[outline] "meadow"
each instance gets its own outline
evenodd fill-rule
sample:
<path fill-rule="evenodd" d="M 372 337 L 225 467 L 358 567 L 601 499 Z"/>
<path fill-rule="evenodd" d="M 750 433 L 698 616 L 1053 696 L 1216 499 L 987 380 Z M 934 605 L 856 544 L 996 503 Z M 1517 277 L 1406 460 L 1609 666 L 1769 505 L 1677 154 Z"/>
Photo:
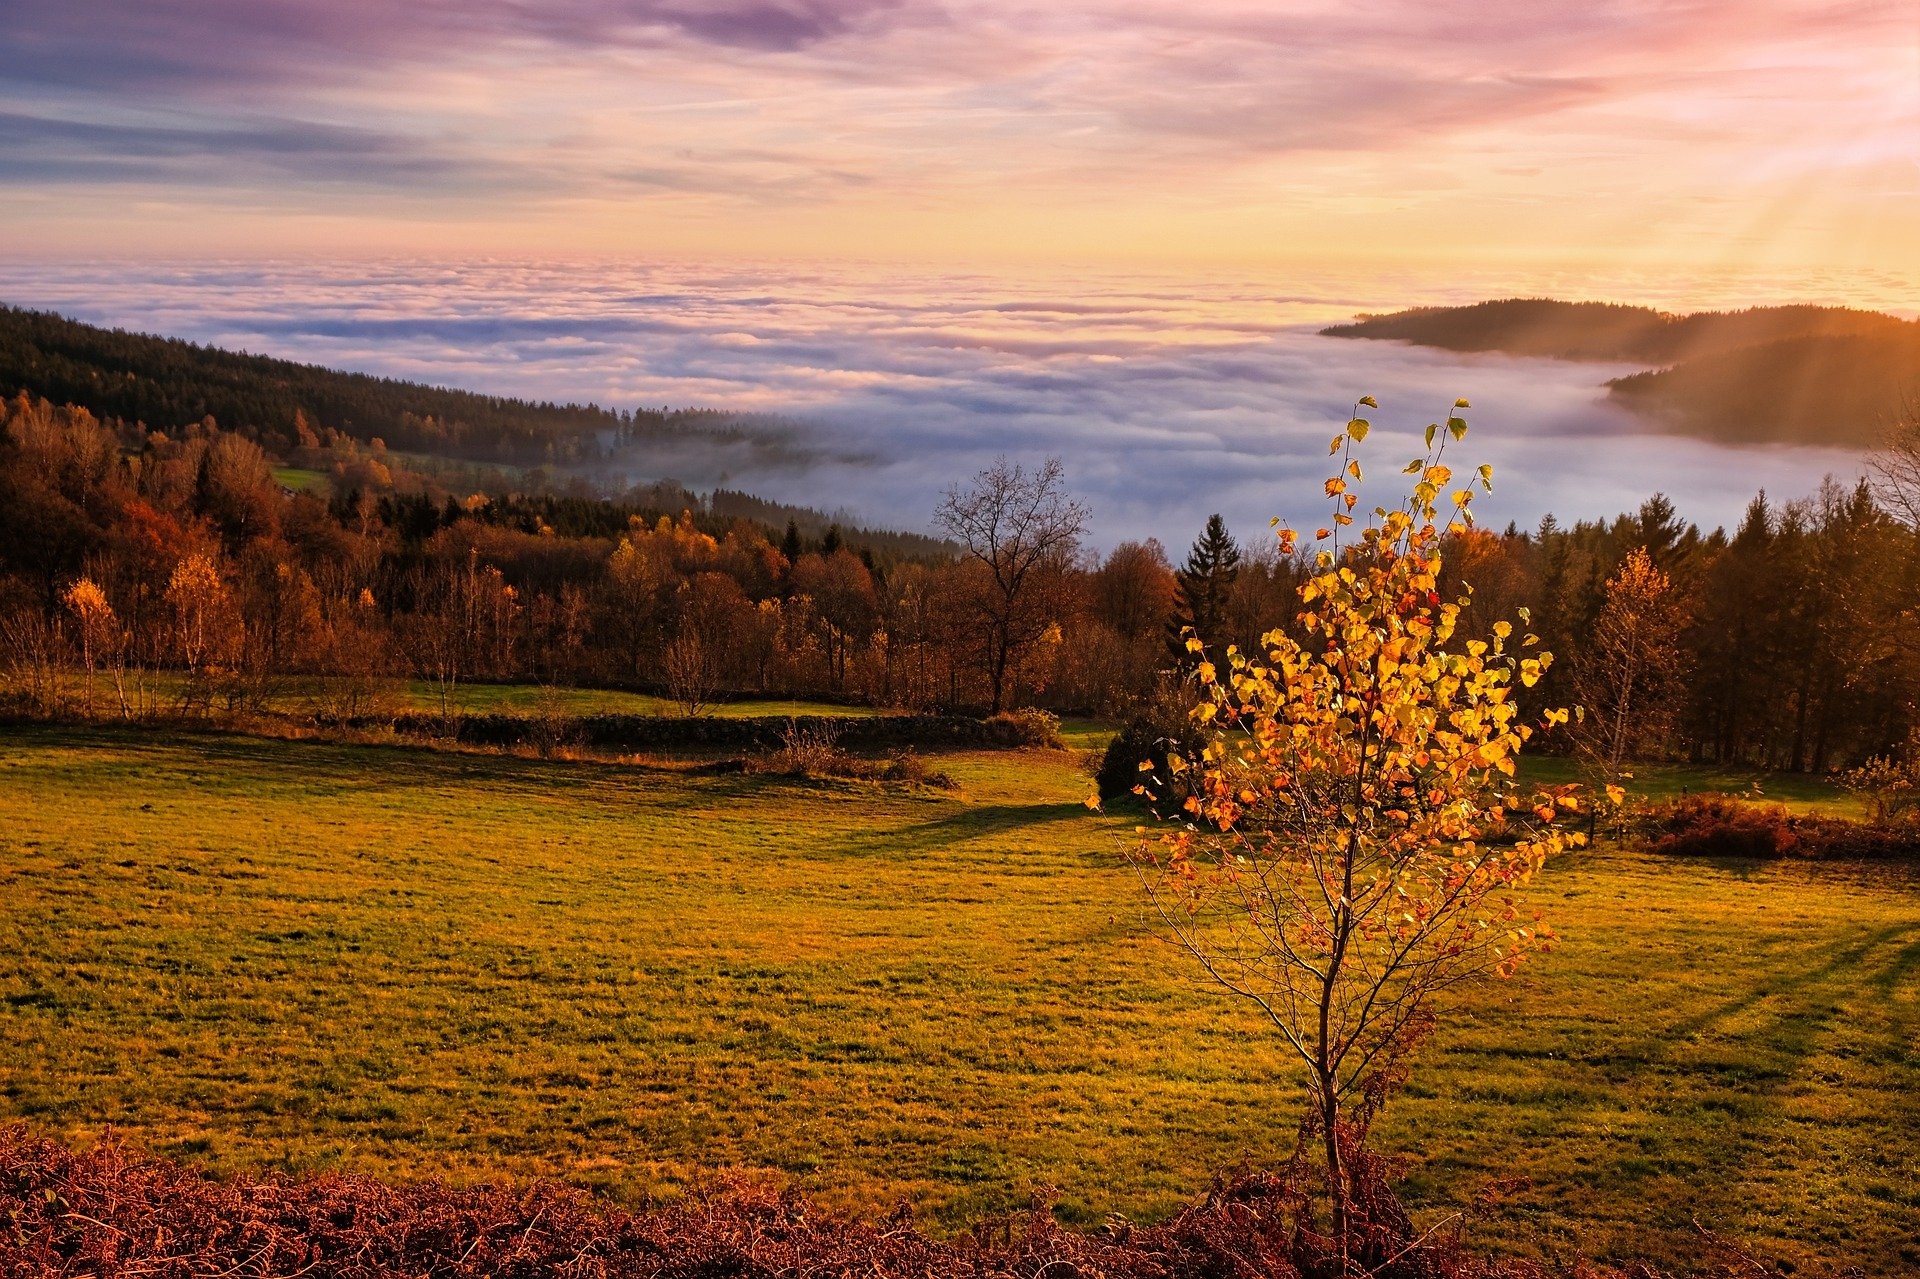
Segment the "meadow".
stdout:
<path fill-rule="evenodd" d="M 601 715 L 682 716 L 685 710 L 669 697 L 628 689 L 472 681 L 456 684 L 443 703 L 441 689 L 428 680 L 395 678 L 378 682 L 371 700 L 381 712 L 440 714 L 445 707 L 459 714 L 532 716 L 549 714 L 570 717 Z M 885 713 L 873 706 L 781 697 L 736 697 L 704 707 L 700 714 L 713 717 L 866 716 Z M 326 675 L 278 679 L 268 685 L 257 706 L 261 714 L 305 720 L 337 702 L 337 689 L 346 682 Z M 130 700 L 138 709 L 164 715 L 183 708 L 190 683 L 178 671 L 145 672 L 129 680 Z M 114 714 L 117 703 L 111 676 L 97 673 L 91 682 L 76 672 L 62 680 L 62 694 L 69 706 L 93 705 L 105 715 Z"/>
<path fill-rule="evenodd" d="M 878 1213 L 905 1199 L 936 1229 L 954 1229 L 1051 1185 L 1066 1220 L 1164 1216 L 1237 1162 L 1275 1163 L 1291 1149 L 1301 1096 L 1297 1075 L 1250 1016 L 1206 987 L 1148 918 L 1121 851 L 1137 819 L 1083 808 L 1087 782 L 1072 751 L 942 755 L 958 792 L 225 735 L 9 725 L 0 751 L 0 1116 L 81 1143 L 114 1126 L 145 1147 L 219 1171 L 330 1168 L 466 1180 L 555 1176 L 628 1200 L 675 1194 L 723 1169 L 781 1177 L 832 1205 Z M 1407 1159 L 1408 1193 L 1435 1222 L 1497 1179 L 1523 1177 L 1472 1231 L 1484 1243 L 1685 1265 L 1703 1255 L 1693 1219 L 1781 1262 L 1904 1274 L 1920 1263 L 1920 883 L 1911 868 L 1671 861 L 1607 845 L 1553 865 L 1535 893 L 1565 942 L 1511 981 L 1457 997 L 1376 1136 Z M 1648 787 L 1702 784 L 1668 772 Z"/>

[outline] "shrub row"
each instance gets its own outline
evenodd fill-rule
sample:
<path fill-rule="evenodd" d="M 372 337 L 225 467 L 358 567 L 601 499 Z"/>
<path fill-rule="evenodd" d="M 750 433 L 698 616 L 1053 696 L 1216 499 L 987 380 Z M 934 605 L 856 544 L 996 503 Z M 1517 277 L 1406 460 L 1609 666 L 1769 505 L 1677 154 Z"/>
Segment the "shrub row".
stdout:
<path fill-rule="evenodd" d="M 885 752 L 909 749 L 1015 748 L 1060 745 L 1056 721 L 1042 713 L 1001 714 L 985 720 L 955 716 L 915 715 L 764 717 L 677 717 L 610 714 L 568 717 L 557 723 L 544 718 L 501 714 L 464 714 L 447 719 L 431 713 L 405 713 L 390 717 L 357 717 L 342 721 L 347 728 L 362 729 L 391 728 L 402 735 L 453 736 L 462 744 L 506 748 L 537 745 L 541 738 L 558 734 L 569 742 L 592 749 L 621 752 L 687 749 L 750 752 L 779 750 L 794 731 L 831 740 L 847 751 Z"/>
<path fill-rule="evenodd" d="M 1684 856 L 1719 856 L 1761 859 L 1791 857 L 1813 860 L 1920 860 L 1920 822 L 1867 823 L 1826 816 L 1794 814 L 1781 805 L 1756 803 L 1726 796 L 1710 795 L 1692 797 L 1651 808 L 1640 816 L 1636 827 L 1653 852 Z"/>

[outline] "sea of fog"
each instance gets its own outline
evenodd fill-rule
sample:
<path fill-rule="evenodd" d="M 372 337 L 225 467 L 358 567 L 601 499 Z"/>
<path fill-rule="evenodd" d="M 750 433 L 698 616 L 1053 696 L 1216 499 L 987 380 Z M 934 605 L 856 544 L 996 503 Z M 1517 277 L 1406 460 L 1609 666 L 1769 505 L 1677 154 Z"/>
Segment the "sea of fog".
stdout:
<path fill-rule="evenodd" d="M 1320 520 L 1328 441 L 1363 394 L 1382 404 L 1366 454 L 1383 486 L 1414 453 L 1422 427 L 1466 396 L 1473 429 L 1456 458 L 1495 466 L 1496 492 L 1475 505 L 1483 525 L 1613 515 L 1662 490 L 1704 527 L 1733 521 L 1757 489 L 1782 498 L 1809 494 L 1826 474 L 1852 479 L 1862 460 L 1838 449 L 1730 448 L 1656 433 L 1604 400 L 1603 382 L 1631 367 L 1439 352 L 1390 343 L 1320 338 L 1315 329 L 1361 312 L 1516 295 L 1604 298 L 1688 309 L 1809 299 L 1896 308 L 1914 295 L 1907 281 L 1877 275 L 1846 280 L 1535 272 L 1437 277 L 1416 271 L 1293 271 L 1256 276 L 936 271 L 897 267 L 471 262 L 300 262 L 204 264 L 0 262 L 0 302 L 56 310 L 80 319 L 345 368 L 527 398 L 631 406 L 705 406 L 777 415 L 796 423 L 798 456 L 743 467 L 739 455 L 622 458 L 602 479 L 611 486 L 671 476 L 699 490 L 722 484 L 892 527 L 925 530 L 941 491 L 1003 455 L 1022 462 L 1060 456 L 1072 491 L 1091 509 L 1096 544 L 1155 535 L 1178 553 L 1216 510 L 1249 541 L 1276 515 L 1309 526 Z"/>

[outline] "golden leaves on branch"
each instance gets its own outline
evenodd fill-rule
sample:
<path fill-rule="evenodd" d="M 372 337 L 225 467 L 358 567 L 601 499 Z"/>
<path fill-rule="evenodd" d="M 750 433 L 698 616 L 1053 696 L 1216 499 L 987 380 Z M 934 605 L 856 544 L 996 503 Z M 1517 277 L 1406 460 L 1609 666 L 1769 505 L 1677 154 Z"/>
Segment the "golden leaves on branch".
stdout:
<path fill-rule="evenodd" d="M 1202 748 L 1168 765 L 1190 788 L 1178 830 L 1142 831 L 1137 864 L 1178 938 L 1223 985 L 1259 1001 L 1311 1069 L 1316 1095 L 1336 1097 L 1354 1085 L 1432 992 L 1480 975 L 1506 975 L 1553 936 L 1538 920 L 1522 921 L 1512 892 L 1582 836 L 1559 824 L 1579 806 L 1570 789 L 1522 794 L 1515 759 L 1536 730 L 1522 720 L 1517 690 L 1535 686 L 1553 659 L 1505 618 L 1473 637 L 1459 634 L 1470 600 L 1440 598 L 1446 540 L 1470 527 L 1473 489 L 1491 490 L 1491 467 L 1476 467 L 1471 485 L 1449 491 L 1454 474 L 1442 454 L 1467 431 L 1457 411 L 1428 432 L 1428 449 L 1401 473 L 1415 479 L 1398 501 L 1377 506 L 1358 540 L 1343 546 L 1337 533 L 1355 522 L 1363 471 L 1353 452 L 1373 426 L 1357 412 L 1330 449 L 1340 463 L 1322 487 L 1334 510 L 1314 534 L 1318 543 L 1294 630 L 1274 629 L 1252 656 L 1234 649 L 1195 668 L 1190 718 Z M 1295 534 L 1275 521 L 1283 550 L 1294 552 Z M 1566 711 L 1549 711 L 1539 726 L 1566 722 Z M 1442 492 L 1451 498 L 1447 519 L 1439 518 Z"/>

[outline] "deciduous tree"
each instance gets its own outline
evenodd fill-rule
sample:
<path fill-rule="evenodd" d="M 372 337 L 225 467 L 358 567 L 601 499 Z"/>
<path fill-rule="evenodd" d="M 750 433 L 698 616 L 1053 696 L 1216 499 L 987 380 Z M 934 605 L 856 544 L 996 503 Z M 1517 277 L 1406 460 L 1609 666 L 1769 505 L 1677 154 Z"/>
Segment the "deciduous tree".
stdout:
<path fill-rule="evenodd" d="M 1920 531 L 1920 391 L 1908 393 L 1886 430 L 1883 443 L 1872 459 L 1874 496 L 1886 510 L 1911 528 Z"/>
<path fill-rule="evenodd" d="M 1685 659 L 1681 641 L 1687 619 L 1685 605 L 1644 546 L 1633 550 L 1606 584 L 1605 602 L 1579 658 L 1573 686 L 1580 710 L 1572 736 L 1581 754 L 1605 785 L 1619 785 L 1630 762 L 1665 750 L 1680 703 Z"/>
<path fill-rule="evenodd" d="M 1198 754 L 1170 758 L 1170 771 L 1197 777 L 1178 828 L 1143 828 L 1135 856 L 1151 899 L 1174 936 L 1217 983 L 1255 1004 L 1304 1067 L 1337 1239 L 1348 1247 L 1349 1163 L 1365 1133 L 1354 1108 L 1421 1031 L 1439 994 L 1488 975 L 1507 975 L 1553 935 L 1520 902 L 1519 891 L 1550 856 L 1578 839 L 1555 824 L 1576 803 L 1569 794 L 1521 796 L 1513 759 L 1534 730 L 1518 718 L 1516 688 L 1534 684 L 1551 659 L 1503 619 L 1487 641 L 1455 639 L 1467 601 L 1440 598 L 1443 539 L 1467 523 L 1470 487 L 1449 491 L 1453 472 L 1440 460 L 1446 439 L 1466 433 L 1459 416 L 1428 432 L 1428 453 L 1411 464 L 1412 494 L 1393 510 L 1379 506 L 1354 539 L 1361 467 L 1351 451 L 1370 430 L 1358 415 L 1332 444 L 1342 468 L 1325 486 L 1334 506 L 1300 595 L 1299 640 L 1273 629 L 1255 655 L 1228 648 L 1222 665 L 1199 661 L 1190 717 L 1203 742 Z M 1280 543 L 1291 554 L 1297 534 L 1282 528 Z"/>
<path fill-rule="evenodd" d="M 83 577 L 72 583 L 62 597 L 63 603 L 75 619 L 85 677 L 84 708 L 86 715 L 92 715 L 96 664 L 100 656 L 110 652 L 118 638 L 117 621 L 106 596 L 91 578 Z"/>
<path fill-rule="evenodd" d="M 230 653 L 234 641 L 231 594 L 219 568 L 209 555 L 195 551 L 179 561 L 170 576 L 165 597 L 174 609 L 178 650 L 190 676 L 198 677 L 208 667 L 219 667 Z"/>
<path fill-rule="evenodd" d="M 1060 460 L 1051 457 L 1031 473 L 1003 458 L 977 474 L 966 487 L 950 487 L 936 512 L 936 522 L 960 542 L 983 570 L 971 600 L 981 632 L 983 669 L 990 687 L 991 710 L 997 714 L 1006 704 L 1009 678 L 1028 649 L 1046 637 L 1056 624 L 1046 585 L 1071 561 L 1089 512 L 1066 493 Z"/>

